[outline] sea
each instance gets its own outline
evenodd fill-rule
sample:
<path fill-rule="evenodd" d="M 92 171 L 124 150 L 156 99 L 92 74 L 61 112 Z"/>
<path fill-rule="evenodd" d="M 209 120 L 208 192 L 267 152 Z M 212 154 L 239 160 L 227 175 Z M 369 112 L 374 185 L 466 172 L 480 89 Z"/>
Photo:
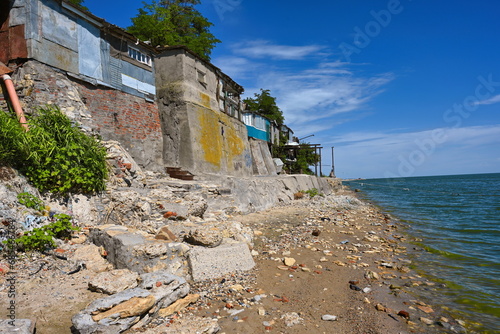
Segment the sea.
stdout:
<path fill-rule="evenodd" d="M 405 226 L 404 231 L 411 243 L 409 255 L 413 262 L 413 268 L 421 275 L 436 283 L 437 289 L 424 290 L 422 297 L 429 299 L 432 305 L 445 307 L 455 318 L 465 320 L 471 333 L 500 333 L 500 173 L 486 174 L 416 177 L 389 179 L 369 179 L 345 181 L 343 183 L 356 190 L 363 198 L 398 220 Z"/>

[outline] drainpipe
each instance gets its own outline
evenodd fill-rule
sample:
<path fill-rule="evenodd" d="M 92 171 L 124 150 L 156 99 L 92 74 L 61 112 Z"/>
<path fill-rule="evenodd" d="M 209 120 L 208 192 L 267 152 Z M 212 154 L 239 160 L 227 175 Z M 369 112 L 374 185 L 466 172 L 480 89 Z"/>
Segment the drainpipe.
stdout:
<path fill-rule="evenodd" d="M 6 74 L 5 73 L 2 77 L 3 80 L 7 89 L 8 94 L 13 108 L 16 114 L 17 118 L 20 123 L 25 129 L 27 131 L 29 130 L 26 118 L 25 117 L 19 100 L 13 84 L 12 80 L 10 76 Z"/>

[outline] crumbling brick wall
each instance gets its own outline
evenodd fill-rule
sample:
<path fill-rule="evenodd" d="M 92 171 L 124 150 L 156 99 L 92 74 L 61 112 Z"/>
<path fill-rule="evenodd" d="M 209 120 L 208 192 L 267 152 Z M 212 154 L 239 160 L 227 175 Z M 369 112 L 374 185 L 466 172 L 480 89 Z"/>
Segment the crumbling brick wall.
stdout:
<path fill-rule="evenodd" d="M 98 85 L 96 86 L 67 76 L 65 72 L 56 70 L 48 66 L 32 60 L 27 62 L 17 69 L 13 76 L 14 83 L 24 109 L 28 115 L 41 106 L 48 104 L 55 104 L 71 119 L 80 124 L 84 130 L 96 132 L 105 140 L 115 140 L 120 142 L 140 166 L 149 170 L 163 170 L 163 160 L 162 156 L 163 144 L 162 133 L 157 104 L 135 96 L 110 88 Z"/>

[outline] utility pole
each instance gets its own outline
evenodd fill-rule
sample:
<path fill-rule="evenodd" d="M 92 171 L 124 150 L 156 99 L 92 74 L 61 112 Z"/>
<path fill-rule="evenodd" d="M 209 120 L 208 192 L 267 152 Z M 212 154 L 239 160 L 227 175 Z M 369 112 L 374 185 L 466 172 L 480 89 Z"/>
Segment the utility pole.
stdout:
<path fill-rule="evenodd" d="M 335 173 L 334 154 L 334 148 L 333 146 L 331 147 L 332 151 L 332 168 L 330 173 L 330 177 L 336 178 Z"/>
<path fill-rule="evenodd" d="M 321 162 L 322 164 L 321 157 L 321 149 L 323 148 L 319 147 L 319 177 L 322 177 L 322 166 Z"/>

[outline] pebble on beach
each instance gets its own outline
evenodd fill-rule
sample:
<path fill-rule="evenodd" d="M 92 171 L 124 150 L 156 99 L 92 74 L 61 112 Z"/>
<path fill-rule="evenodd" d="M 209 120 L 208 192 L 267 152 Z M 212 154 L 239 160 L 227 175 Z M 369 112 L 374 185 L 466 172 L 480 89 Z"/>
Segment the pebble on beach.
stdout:
<path fill-rule="evenodd" d="M 325 314 L 326 315 L 322 315 L 321 319 L 324 321 L 335 321 L 337 320 L 337 316 L 333 315 Z"/>

